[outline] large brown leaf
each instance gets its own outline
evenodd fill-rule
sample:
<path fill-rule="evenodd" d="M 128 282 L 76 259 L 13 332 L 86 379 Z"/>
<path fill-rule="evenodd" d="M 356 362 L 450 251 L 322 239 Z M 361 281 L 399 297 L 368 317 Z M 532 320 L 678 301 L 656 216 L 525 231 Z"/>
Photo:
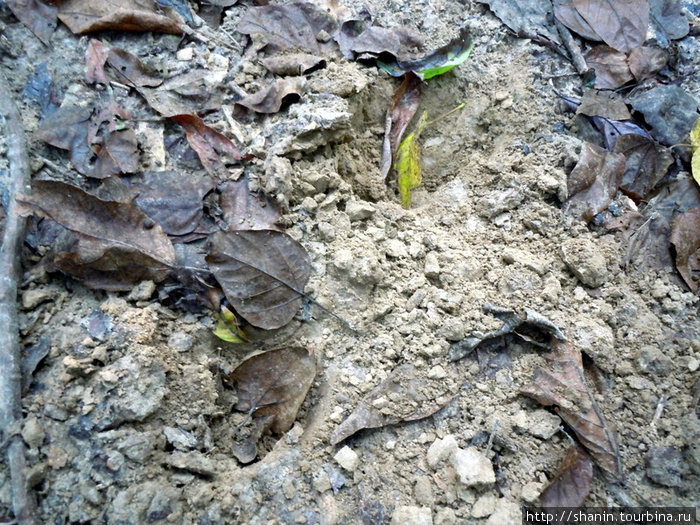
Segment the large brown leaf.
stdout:
<path fill-rule="evenodd" d="M 635 79 L 639 82 L 652 77 L 664 67 L 668 60 L 667 54 L 663 50 L 645 46 L 636 49 L 631 52 L 628 57 L 629 68 Z"/>
<path fill-rule="evenodd" d="M 11 9 L 13 13 L 27 28 L 45 44 L 48 45 L 51 36 L 57 25 L 57 9 L 54 5 L 49 5 L 39 0 L 7 0 L 7 6 Z"/>
<path fill-rule="evenodd" d="M 202 119 L 195 115 L 175 115 L 170 118 L 183 127 L 190 145 L 197 154 L 204 167 L 211 175 L 227 178 L 229 173 L 224 161 L 242 160 L 244 157 L 236 145 L 224 135 L 206 125 Z"/>
<path fill-rule="evenodd" d="M 219 205 L 222 211 L 224 219 L 228 226 L 229 231 L 236 230 L 279 230 L 279 222 L 281 218 L 281 213 L 275 204 L 262 192 L 256 193 L 250 191 L 247 177 L 243 176 L 238 181 L 228 181 L 220 186 L 220 198 Z"/>
<path fill-rule="evenodd" d="M 637 134 L 629 134 L 618 137 L 614 151 L 625 155 L 626 161 L 621 186 L 621 190 L 637 202 L 641 201 L 663 177 L 673 162 L 673 155 L 669 150 L 651 139 Z"/>
<path fill-rule="evenodd" d="M 75 34 L 81 34 L 95 31 L 108 30 L 131 31 L 149 31 L 176 34 L 182 34 L 183 19 L 173 9 L 159 5 L 155 0 L 63 0 L 59 6 L 58 18 Z"/>
<path fill-rule="evenodd" d="M 699 289 L 700 273 L 700 206 L 696 206 L 676 216 L 673 221 L 670 240 L 675 249 L 676 257 L 676 267 L 686 283 L 692 292 L 697 293 Z"/>
<path fill-rule="evenodd" d="M 416 421 L 430 416 L 448 404 L 456 393 L 446 390 L 443 381 L 430 379 L 419 375 L 412 364 L 406 363 L 395 368 L 387 378 L 365 396 L 358 404 L 353 411 L 331 434 L 330 442 L 334 445 L 363 429 L 377 428 L 402 422 Z M 382 408 L 377 407 L 380 402 L 388 405 Z"/>
<path fill-rule="evenodd" d="M 572 507 L 581 507 L 590 491 L 593 474 L 593 466 L 590 456 L 578 444 L 573 444 L 562 461 L 557 472 L 549 484 L 541 494 L 541 504 L 543 508 Z"/>
<path fill-rule="evenodd" d="M 108 135 L 98 153 L 94 168 L 90 175 L 97 178 L 105 178 L 113 175 L 133 173 L 137 171 L 140 167 L 139 160 L 138 141 L 135 132 L 131 129 L 125 129 L 112 132 Z"/>
<path fill-rule="evenodd" d="M 344 21 L 335 37 L 342 53 L 347 59 L 374 57 L 385 54 L 392 56 L 397 60 L 409 60 L 413 58 L 411 50 L 421 45 L 421 40 L 415 32 L 405 27 L 398 27 L 390 29 L 377 26 L 368 26 L 365 20 L 352 19 Z"/>
<path fill-rule="evenodd" d="M 199 67 L 164 80 L 162 84 L 156 88 L 152 88 L 144 86 L 137 89 L 140 93 L 154 110 L 167 117 L 219 110 L 224 97 L 224 87 L 221 82 L 215 81 L 211 71 Z"/>
<path fill-rule="evenodd" d="M 255 428 L 244 445 L 234 450 L 238 459 L 245 463 L 252 461 L 256 456 L 255 443 L 267 431 L 279 434 L 287 431 L 293 424 L 297 414 L 316 375 L 316 362 L 312 351 L 299 347 L 293 347 L 273 350 L 247 357 L 228 377 L 234 384 L 238 399 L 234 409 L 247 413 L 252 416 Z"/>
<path fill-rule="evenodd" d="M 567 184 L 570 198 L 564 204 L 564 211 L 589 222 L 595 215 L 605 210 L 612 201 L 620 185 L 625 167 L 625 158 L 623 154 L 608 152 L 593 144 L 584 143 L 579 161 L 569 176 Z"/>
<path fill-rule="evenodd" d="M 406 128 L 418 109 L 421 92 L 421 80 L 415 73 L 407 72 L 403 81 L 392 96 L 385 120 L 385 132 L 382 151 L 381 168 L 382 178 L 386 178 L 390 171 L 393 164 L 393 160 Z"/>
<path fill-rule="evenodd" d="M 573 5 L 581 16 L 600 37 L 605 43 L 623 53 L 627 53 L 642 45 L 645 39 L 649 20 L 649 7 L 648 0 L 573 0 Z"/>
<path fill-rule="evenodd" d="M 572 0 L 553 0 L 554 15 L 559 21 L 573 31 L 585 38 L 592 41 L 602 41 L 600 37 L 586 21 L 572 4 Z"/>
<path fill-rule="evenodd" d="M 555 341 L 547 358 L 548 364 L 546 368 L 539 368 L 535 370 L 533 382 L 521 389 L 521 393 L 534 399 L 545 406 L 555 406 L 557 414 L 571 427 L 580 442 L 588 451 L 599 467 L 618 480 L 622 480 L 622 473 L 616 432 L 606 421 L 585 382 L 581 353 L 571 343 L 563 341 Z"/>
<path fill-rule="evenodd" d="M 163 80 L 158 73 L 146 65 L 134 55 L 124 50 L 118 48 L 112 47 L 107 55 L 106 61 L 114 70 L 117 74 L 117 79 L 127 84 L 137 87 L 156 87 L 162 84 Z"/>
<path fill-rule="evenodd" d="M 595 70 L 596 76 L 595 83 L 595 87 L 599 89 L 615 89 L 633 80 L 633 75 L 629 68 L 627 56 L 623 53 L 605 45 L 600 45 L 593 48 L 585 54 L 586 63 Z"/>
<path fill-rule="evenodd" d="M 92 169 L 92 162 L 94 158 L 94 154 L 88 144 L 88 128 L 92 110 L 87 107 L 69 104 L 64 102 L 59 109 L 40 122 L 37 132 L 37 138 L 53 146 L 70 152 L 70 160 L 77 171 L 83 174 L 89 174 Z"/>
<path fill-rule="evenodd" d="M 277 329 L 289 323 L 301 306 L 304 295 L 303 291 L 310 275 L 310 258 L 305 249 L 287 234 L 272 230 L 240 230 L 229 232 L 217 232 L 211 236 L 209 253 L 207 259 L 210 268 L 236 312 L 253 325 L 265 329 Z"/>

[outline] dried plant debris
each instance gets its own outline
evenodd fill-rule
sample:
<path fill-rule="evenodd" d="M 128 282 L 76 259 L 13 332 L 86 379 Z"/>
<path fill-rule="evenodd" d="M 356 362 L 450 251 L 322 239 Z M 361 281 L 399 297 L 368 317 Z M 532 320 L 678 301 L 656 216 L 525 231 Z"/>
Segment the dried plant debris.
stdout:
<path fill-rule="evenodd" d="M 62 236 L 54 261 L 59 268 L 85 281 L 89 286 L 114 290 L 130 289 L 131 284 L 147 278 L 158 282 L 164 279 L 175 262 L 175 253 L 169 238 L 158 225 L 134 204 L 102 200 L 76 187 L 58 181 L 34 181 L 31 194 L 20 196 L 18 211 L 24 215 L 34 215 L 55 221 L 75 234 Z"/>
<path fill-rule="evenodd" d="M 637 82 L 641 82 L 654 76 L 665 67 L 668 61 L 668 56 L 663 50 L 650 47 L 645 46 L 634 49 L 628 56 L 628 62 L 630 70 Z"/>
<path fill-rule="evenodd" d="M 161 5 L 155 0 L 107 0 L 96 2 L 89 0 L 65 0 L 59 4 L 58 18 L 75 34 L 82 34 L 97 31 L 107 30 L 130 31 L 148 31 L 175 34 L 182 34 L 183 20 L 174 9 Z"/>
<path fill-rule="evenodd" d="M 402 206 L 407 209 L 411 206 L 412 190 L 420 186 L 422 180 L 422 174 L 420 162 L 420 153 L 418 139 L 427 124 L 427 113 L 424 112 L 415 131 L 406 136 L 401 142 L 395 155 L 394 168 L 397 172 L 399 193 Z"/>
<path fill-rule="evenodd" d="M 138 194 L 134 201 L 144 212 L 163 228 L 164 232 L 171 236 L 181 236 L 194 232 L 199 226 L 203 218 L 203 199 L 206 194 L 213 190 L 214 184 L 210 177 L 172 171 L 152 171 L 144 173 L 143 181 L 136 188 Z"/>
<path fill-rule="evenodd" d="M 117 48 L 111 47 L 105 61 L 113 70 L 116 74 L 116 79 L 123 83 L 136 87 L 156 87 L 162 84 L 163 80 L 159 74 L 136 57 L 127 51 Z"/>
<path fill-rule="evenodd" d="M 606 118 L 610 120 L 627 120 L 631 119 L 631 115 L 627 106 L 622 98 L 619 94 L 608 91 L 601 91 L 594 89 L 590 89 L 585 92 L 576 111 L 577 113 L 592 117 L 597 116 Z"/>
<path fill-rule="evenodd" d="M 584 379 L 581 352 L 568 342 L 555 340 L 551 350 L 547 356 L 548 366 L 536 369 L 532 383 L 521 389 L 521 393 L 534 399 L 544 406 L 554 406 L 557 413 L 568 426 L 572 429 L 579 441 L 589 453 L 598 466 L 616 480 L 622 480 L 622 470 L 616 433 L 612 426 L 604 419 L 602 413 Z"/>
<path fill-rule="evenodd" d="M 38 105 L 40 109 L 40 115 L 42 119 L 57 109 L 61 101 L 45 61 L 36 66 L 34 73 L 28 77 L 25 87 L 22 93 L 24 98 Z"/>
<path fill-rule="evenodd" d="M 581 507 L 590 491 L 593 477 L 593 464 L 590 457 L 583 448 L 576 444 L 572 444 L 560 465 L 557 472 L 542 493 L 540 499 L 542 508 L 573 507 Z"/>
<path fill-rule="evenodd" d="M 274 55 L 261 60 L 262 65 L 273 74 L 281 76 L 298 76 L 306 74 L 326 66 L 326 59 L 309 53 L 291 53 L 282 55 Z"/>
<path fill-rule="evenodd" d="M 16 17 L 38 38 L 48 46 L 50 38 L 54 31 L 57 25 L 57 16 L 58 10 L 54 5 L 50 5 L 40 0 L 7 0 L 7 5 Z"/>
<path fill-rule="evenodd" d="M 449 43 L 435 50 L 420 58 L 408 61 L 378 62 L 379 67 L 393 76 L 400 76 L 411 71 L 420 78 L 426 80 L 445 73 L 464 62 L 470 54 L 474 45 L 466 27 L 460 30 L 459 35 Z"/>
<path fill-rule="evenodd" d="M 281 219 L 281 214 L 278 207 L 262 192 L 252 192 L 249 188 L 248 178 L 244 176 L 236 181 L 228 181 L 222 184 L 219 188 L 220 193 L 219 206 L 221 210 L 229 231 L 238 230 L 280 230 L 279 223 Z"/>
<path fill-rule="evenodd" d="M 476 332 L 463 340 L 452 344 L 448 354 L 448 361 L 456 361 L 466 356 L 483 344 L 487 345 L 494 341 L 501 340 L 505 336 L 511 335 L 520 340 L 525 341 L 539 347 L 549 348 L 554 340 L 564 340 L 564 335 L 556 325 L 535 311 L 526 308 L 524 317 L 513 310 L 487 303 L 483 307 L 484 312 L 494 316 L 503 322 L 502 327 L 492 332 L 484 333 Z"/>
<path fill-rule="evenodd" d="M 587 52 L 584 56 L 586 63 L 596 72 L 595 83 L 595 87 L 599 89 L 615 89 L 624 85 L 633 80 L 634 76 L 630 70 L 626 54 L 606 45 L 598 45 Z"/>
<path fill-rule="evenodd" d="M 402 422 L 416 421 L 431 416 L 450 402 L 456 393 L 447 389 L 443 380 L 434 380 L 420 376 L 413 364 L 407 363 L 396 367 L 386 379 L 364 397 L 345 420 L 339 424 L 330 436 L 330 442 L 334 445 L 363 429 L 377 428 Z"/>
<path fill-rule="evenodd" d="M 482 3 L 486 3 L 493 12 L 503 23 L 520 37 L 537 37 L 551 42 L 560 43 L 559 36 L 555 27 L 551 22 L 552 8 L 551 3 L 534 0 L 478 0 Z"/>
<path fill-rule="evenodd" d="M 569 176 L 567 186 L 569 198 L 564 204 L 564 211 L 587 222 L 607 208 L 613 200 L 621 183 L 625 168 L 625 158 L 622 154 L 606 151 L 596 145 L 584 143 L 579 160 Z"/>
<path fill-rule="evenodd" d="M 187 71 L 164 80 L 162 84 L 155 88 L 145 87 L 139 87 L 138 91 L 153 109 L 162 115 L 168 117 L 178 115 L 212 111 L 220 109 L 225 96 L 225 87 L 218 76 L 203 67 Z"/>
<path fill-rule="evenodd" d="M 553 0 L 554 15 L 560 22 L 570 29 L 584 38 L 596 42 L 602 41 L 602 39 L 581 15 L 574 5 L 572 0 Z"/>
<path fill-rule="evenodd" d="M 669 168 L 674 162 L 674 158 L 670 150 L 648 138 L 637 134 L 627 134 L 619 137 L 615 145 L 614 151 L 625 156 L 625 166 L 620 189 L 638 203 L 649 193 L 664 176 Z"/>
<path fill-rule="evenodd" d="M 316 376 L 316 361 L 312 350 L 299 347 L 290 347 L 277 349 L 254 355 L 243 361 L 229 376 L 234 385 L 238 399 L 234 410 L 246 413 L 252 420 L 252 429 L 248 428 L 250 435 L 243 437 L 242 442 L 234 447 L 234 453 L 239 461 L 246 463 L 253 461 L 257 455 L 256 444 L 259 438 L 268 431 L 277 434 L 285 433 L 293 424 L 299 410 Z"/>
<path fill-rule="evenodd" d="M 693 293 L 697 293 L 699 289 L 700 275 L 700 205 L 691 208 L 684 212 L 679 214 L 674 218 L 672 223 L 670 241 L 674 248 L 675 252 L 675 264 L 684 281 L 688 287 Z"/>
<path fill-rule="evenodd" d="M 628 101 L 636 111 L 642 113 L 646 122 L 651 128 L 651 134 L 660 143 L 671 146 L 683 143 L 686 139 L 698 117 L 698 101 L 693 97 L 685 92 L 681 87 L 674 85 L 662 85 L 631 96 Z"/>
<path fill-rule="evenodd" d="M 300 308 L 304 297 L 304 288 L 309 278 L 311 269 L 309 255 L 301 245 L 285 233 L 272 230 L 240 230 L 228 232 L 217 232 L 210 237 L 210 246 L 207 261 L 212 272 L 224 291 L 227 298 L 237 313 L 252 325 L 269 330 L 280 328 L 290 322 Z"/>
<path fill-rule="evenodd" d="M 221 133 L 206 125 L 202 119 L 195 115 L 184 114 L 186 115 L 175 115 L 171 117 L 173 121 L 182 126 L 185 131 L 189 144 L 199 157 L 202 164 L 209 174 L 224 179 L 228 178 L 229 171 L 225 164 L 241 160 L 245 158 L 238 148 L 231 140 Z"/>
<path fill-rule="evenodd" d="M 282 107 L 293 102 L 299 101 L 304 90 L 304 79 L 301 77 L 288 77 L 290 78 L 278 79 L 272 84 L 251 95 L 245 97 L 235 103 L 237 107 L 241 107 L 259 113 L 267 114 L 279 112 Z"/>
<path fill-rule="evenodd" d="M 351 60 L 358 60 L 374 58 L 382 56 L 388 57 L 392 60 L 409 60 L 413 55 L 413 50 L 422 45 L 420 37 L 410 29 L 405 27 L 398 27 L 390 29 L 371 25 L 371 17 L 364 19 L 353 19 L 343 21 L 335 37 L 341 52 L 345 57 Z"/>
<path fill-rule="evenodd" d="M 404 75 L 404 79 L 392 96 L 385 120 L 385 131 L 382 149 L 381 169 L 382 177 L 384 180 L 391 170 L 394 158 L 406 128 L 417 111 L 420 102 L 421 88 L 421 80 L 416 74 L 409 72 Z"/>
<path fill-rule="evenodd" d="M 92 113 L 91 108 L 74 104 L 65 100 L 61 107 L 41 121 L 37 133 L 37 137 L 50 145 L 70 152 L 70 160 L 77 171 L 83 174 L 89 174 L 92 169 L 92 163 L 94 159 L 94 154 L 88 143 L 88 127 Z"/>

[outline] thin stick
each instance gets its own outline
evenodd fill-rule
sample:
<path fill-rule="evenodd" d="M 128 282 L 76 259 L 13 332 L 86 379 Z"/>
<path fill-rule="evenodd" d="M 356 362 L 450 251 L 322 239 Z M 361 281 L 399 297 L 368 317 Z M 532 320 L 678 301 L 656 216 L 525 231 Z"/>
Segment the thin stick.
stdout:
<path fill-rule="evenodd" d="M 21 395 L 22 378 L 17 305 L 17 294 L 18 282 L 21 276 L 20 254 L 26 221 L 15 213 L 16 194 L 29 191 L 30 170 L 25 136 L 21 119 L 3 72 L 0 72 L 0 124 L 4 128 L 7 144 L 7 156 L 9 164 L 9 175 L 6 186 L 8 195 L 5 224 L 0 252 L 0 326 L 4 328 L 0 332 L 0 447 L 6 446 L 7 461 L 10 471 L 13 512 L 18 523 L 36 525 L 36 503 L 33 494 L 27 489 L 25 445 L 20 434 L 22 418 Z"/>
<path fill-rule="evenodd" d="M 570 31 L 565 26 L 555 19 L 555 25 L 570 56 L 572 62 L 579 75 L 582 75 L 587 72 L 589 68 L 584 59 L 581 53 L 580 47 L 574 39 Z"/>

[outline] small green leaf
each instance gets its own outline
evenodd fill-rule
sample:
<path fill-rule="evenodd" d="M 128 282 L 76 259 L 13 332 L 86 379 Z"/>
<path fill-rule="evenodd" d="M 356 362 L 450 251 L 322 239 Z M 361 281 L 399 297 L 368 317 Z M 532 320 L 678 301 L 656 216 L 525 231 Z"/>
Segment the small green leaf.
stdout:
<path fill-rule="evenodd" d="M 225 306 L 222 305 L 218 316 L 218 323 L 216 328 L 213 333 L 216 336 L 225 341 L 233 343 L 243 343 L 247 342 L 245 335 L 238 325 L 238 321 L 234 313 Z"/>
<path fill-rule="evenodd" d="M 695 123 L 690 133 L 690 139 L 692 150 L 691 171 L 694 179 L 700 186 L 700 118 L 698 118 Z"/>
<path fill-rule="evenodd" d="M 426 80 L 444 74 L 465 61 L 469 56 L 475 44 L 471 43 L 464 51 L 457 55 L 453 55 L 452 53 L 448 53 L 448 60 L 440 66 L 425 69 L 417 71 L 418 74 L 422 76 L 424 80 Z"/>
<path fill-rule="evenodd" d="M 411 192 L 421 184 L 422 178 L 420 163 L 420 154 L 417 140 L 427 123 L 427 112 L 423 112 L 420 121 L 416 130 L 404 138 L 399 146 L 396 157 L 395 164 L 395 169 L 398 174 L 398 184 L 401 201 L 402 206 L 406 209 L 410 207 L 411 199 Z"/>

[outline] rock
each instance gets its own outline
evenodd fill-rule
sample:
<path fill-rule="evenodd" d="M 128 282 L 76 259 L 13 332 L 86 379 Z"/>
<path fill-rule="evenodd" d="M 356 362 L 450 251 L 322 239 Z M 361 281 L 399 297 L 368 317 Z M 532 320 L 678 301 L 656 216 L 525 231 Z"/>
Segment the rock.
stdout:
<path fill-rule="evenodd" d="M 150 523 L 166 519 L 172 512 L 171 500 L 167 493 L 159 491 L 154 494 L 154 495 L 146 512 L 146 521 Z"/>
<path fill-rule="evenodd" d="M 334 456 L 334 458 L 339 465 L 343 468 L 349 472 L 354 472 L 359 462 L 359 458 L 356 452 L 346 445 L 339 450 Z"/>
<path fill-rule="evenodd" d="M 680 450 L 674 447 L 653 447 L 650 451 L 647 460 L 647 465 L 646 472 L 650 479 L 659 484 L 669 487 L 680 487 L 682 484 L 682 476 L 688 472 L 688 467 L 684 461 L 683 456 Z"/>
<path fill-rule="evenodd" d="M 43 287 L 26 290 L 22 294 L 22 308 L 26 310 L 34 309 L 35 307 L 44 302 L 50 301 L 54 301 L 57 293 L 56 289 L 48 287 Z"/>
<path fill-rule="evenodd" d="M 427 507 L 407 506 L 398 506 L 393 512 L 391 521 L 391 525 L 433 525 L 431 510 Z"/>
<path fill-rule="evenodd" d="M 466 486 L 475 486 L 495 483 L 495 475 L 491 461 L 474 447 L 470 447 L 465 450 L 458 448 L 452 453 L 451 460 L 452 465 L 461 483 Z"/>
<path fill-rule="evenodd" d="M 438 278 L 440 274 L 440 267 L 436 253 L 431 252 L 426 255 L 425 259 L 424 268 L 424 273 L 426 277 L 431 278 Z"/>
<path fill-rule="evenodd" d="M 168 347 L 178 352 L 186 352 L 190 350 L 193 346 L 194 342 L 193 336 L 182 331 L 176 331 L 171 334 L 168 339 Z"/>
<path fill-rule="evenodd" d="M 662 85 L 634 95 L 629 98 L 629 102 L 635 110 L 642 113 L 646 122 L 650 127 L 652 136 L 658 141 L 667 146 L 682 143 L 686 140 L 689 132 L 695 123 L 697 116 L 698 101 L 679 86 L 673 85 Z"/>
<path fill-rule="evenodd" d="M 134 433 L 128 435 L 118 443 L 117 448 L 121 452 L 129 459 L 138 463 L 143 463 L 150 455 L 154 446 L 154 441 L 151 435 L 146 433 Z"/>
<path fill-rule="evenodd" d="M 437 439 L 432 443 L 427 452 L 427 463 L 432 469 L 436 469 L 440 462 L 448 458 L 457 448 L 457 443 L 455 437 L 449 433 L 442 439 Z"/>
<path fill-rule="evenodd" d="M 536 437 L 544 439 L 548 439 L 556 433 L 561 425 L 561 421 L 559 417 L 544 409 L 538 409 L 533 411 L 527 411 L 523 410 L 518 412 L 513 419 L 516 430 L 524 431 Z"/>
<path fill-rule="evenodd" d="M 583 284 L 592 288 L 599 287 L 609 280 L 606 258 L 601 254 L 600 247 L 593 242 L 586 239 L 575 238 L 564 241 L 561 246 L 562 259 L 570 270 Z"/>
<path fill-rule="evenodd" d="M 514 187 L 508 189 L 491 191 L 484 196 L 476 205 L 476 211 L 482 216 L 491 219 L 496 217 L 518 207 L 524 199 L 523 191 Z"/>
<path fill-rule="evenodd" d="M 312 478 L 312 485 L 319 493 L 323 493 L 331 489 L 331 482 L 328 474 L 324 468 L 320 467 L 314 474 Z"/>
<path fill-rule="evenodd" d="M 457 522 L 457 518 L 454 510 L 448 507 L 443 507 L 438 510 L 434 521 L 435 525 L 455 525 Z"/>
<path fill-rule="evenodd" d="M 397 239 L 390 239 L 385 242 L 384 246 L 385 250 L 387 256 L 394 258 L 408 258 L 408 252 L 405 244 L 401 241 Z"/>
<path fill-rule="evenodd" d="M 672 371 L 673 365 L 672 360 L 656 347 L 650 346 L 644 346 L 639 351 L 637 355 L 636 362 L 637 367 L 641 372 L 652 375 L 666 376 Z"/>
<path fill-rule="evenodd" d="M 156 287 L 155 282 L 148 280 L 146 281 L 142 281 L 135 286 L 127 296 L 127 301 L 146 301 L 150 299 L 155 291 Z"/>
<path fill-rule="evenodd" d="M 195 448 L 197 445 L 197 438 L 190 433 L 180 428 L 166 427 L 163 428 L 163 432 L 168 442 L 174 446 L 178 450 L 184 451 Z"/>
<path fill-rule="evenodd" d="M 521 495 L 522 500 L 526 502 L 531 504 L 538 501 L 543 488 L 543 484 L 538 482 L 530 482 L 525 484 L 522 488 Z"/>
<path fill-rule="evenodd" d="M 434 503 L 434 497 L 431 478 L 427 476 L 421 476 L 417 478 L 414 488 L 414 494 L 416 502 L 423 506 L 432 507 Z"/>
<path fill-rule="evenodd" d="M 615 350 L 615 336 L 611 327 L 600 320 L 583 318 L 578 321 L 573 334 L 573 341 L 576 346 L 584 351 L 595 361 L 596 365 L 606 371 L 611 371 L 616 366 L 617 354 Z"/>
<path fill-rule="evenodd" d="M 498 501 L 498 497 L 492 493 L 487 493 L 478 498 L 472 507 L 471 516 L 475 518 L 480 518 L 487 517 L 494 513 Z"/>
<path fill-rule="evenodd" d="M 163 363 L 158 360 L 147 362 L 138 361 L 131 353 L 99 371 L 93 378 L 90 384 L 92 388 L 92 395 L 97 404 L 90 414 L 90 418 L 99 430 L 117 426 L 122 423 L 130 421 L 142 421 L 155 412 L 159 407 L 165 393 L 165 375 Z"/>
<path fill-rule="evenodd" d="M 37 449 L 44 441 L 46 435 L 37 418 L 33 416 L 29 416 L 25 422 L 21 432 L 22 437 L 26 444 L 32 449 Z"/>
<path fill-rule="evenodd" d="M 325 241 L 332 242 L 336 237 L 336 232 L 334 227 L 330 223 L 326 222 L 319 222 L 317 226 L 320 238 Z"/>
<path fill-rule="evenodd" d="M 357 221 L 369 218 L 376 212 L 375 208 L 370 204 L 364 201 L 350 200 L 352 201 L 347 202 L 345 212 L 347 214 L 351 221 Z"/>
<path fill-rule="evenodd" d="M 522 515 L 520 505 L 516 502 L 501 498 L 496 503 L 496 507 L 495 511 L 486 522 L 486 525 L 521 525 L 522 521 Z"/>
<path fill-rule="evenodd" d="M 195 451 L 189 452 L 182 452 L 176 451 L 165 457 L 165 464 L 172 467 L 180 470 L 184 470 L 208 477 L 213 477 L 216 472 L 216 467 L 214 462 L 200 453 Z"/>
<path fill-rule="evenodd" d="M 433 379 L 441 379 L 446 377 L 447 375 L 446 371 L 444 369 L 441 365 L 436 365 L 429 370 L 428 374 L 428 378 Z"/>

